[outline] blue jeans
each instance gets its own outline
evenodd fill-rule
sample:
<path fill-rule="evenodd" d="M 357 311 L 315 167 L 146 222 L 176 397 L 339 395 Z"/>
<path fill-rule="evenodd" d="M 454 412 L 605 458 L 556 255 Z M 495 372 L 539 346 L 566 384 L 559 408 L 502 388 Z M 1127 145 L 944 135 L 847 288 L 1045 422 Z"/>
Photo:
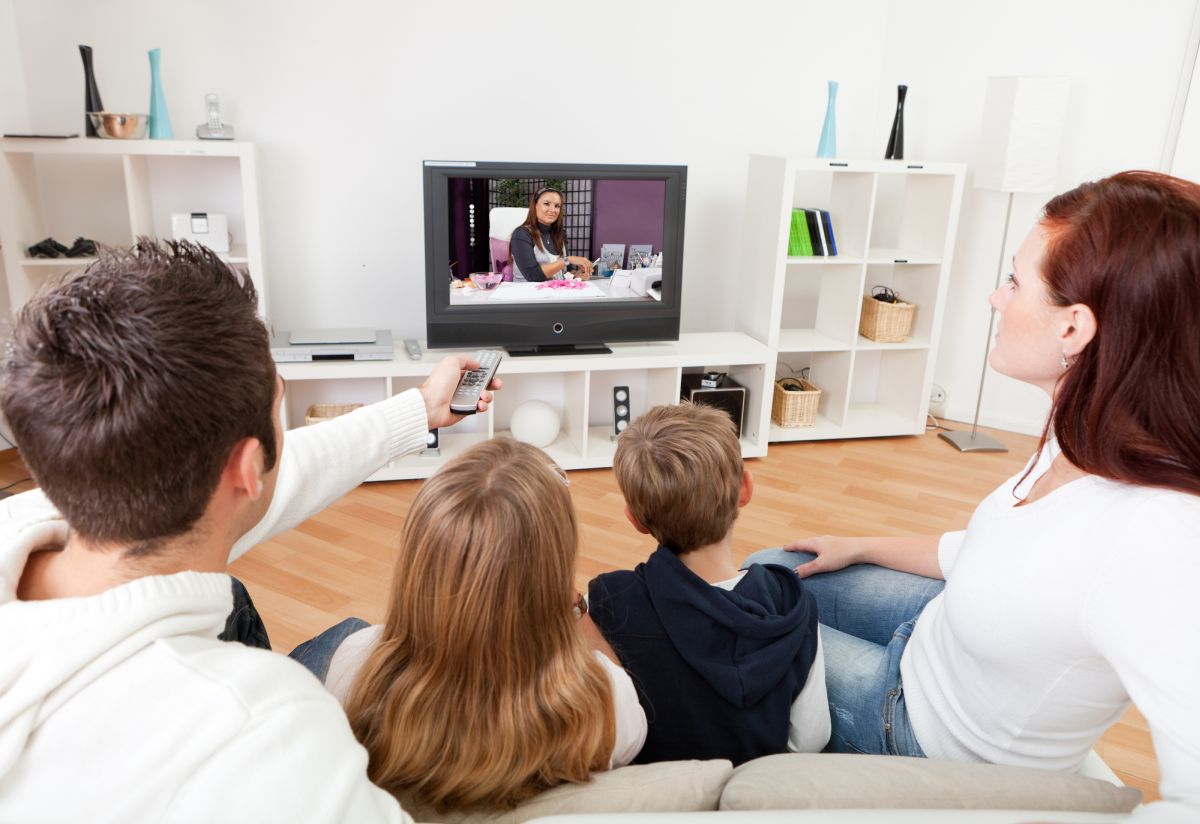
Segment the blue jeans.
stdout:
<path fill-rule="evenodd" d="M 804 579 L 804 585 L 817 599 L 833 734 L 826 751 L 925 757 L 908 719 L 900 674 L 900 660 L 916 620 L 925 605 L 943 589 L 945 582 L 871 565 L 856 565 Z M 816 557 L 810 553 L 766 549 L 749 556 L 742 568 L 754 563 L 771 563 L 793 568 Z"/>
<path fill-rule="evenodd" d="M 299 645 L 289 653 L 289 657 L 299 662 L 309 669 L 320 680 L 324 683 L 334 653 L 347 637 L 369 626 L 368 622 L 355 617 L 346 619 L 313 638 Z"/>

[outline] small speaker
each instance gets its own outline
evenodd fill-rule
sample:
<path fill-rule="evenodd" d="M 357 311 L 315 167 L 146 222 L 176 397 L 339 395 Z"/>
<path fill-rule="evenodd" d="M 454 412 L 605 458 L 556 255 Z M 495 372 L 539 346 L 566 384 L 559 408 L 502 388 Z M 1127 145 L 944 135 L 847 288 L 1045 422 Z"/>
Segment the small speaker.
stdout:
<path fill-rule="evenodd" d="M 426 446 L 420 453 L 422 456 L 433 457 L 440 456 L 439 437 L 439 430 L 436 427 L 428 432 Z"/>
<path fill-rule="evenodd" d="M 614 425 L 614 436 L 620 435 L 630 423 L 631 418 L 630 395 L 628 386 L 614 386 L 613 391 Z"/>
<path fill-rule="evenodd" d="M 709 373 L 700 374 L 696 373 L 684 373 L 681 379 L 681 397 L 694 403 L 712 406 L 724 410 L 731 418 L 740 437 L 743 433 L 744 415 L 746 400 L 746 389 L 723 373 Z"/>

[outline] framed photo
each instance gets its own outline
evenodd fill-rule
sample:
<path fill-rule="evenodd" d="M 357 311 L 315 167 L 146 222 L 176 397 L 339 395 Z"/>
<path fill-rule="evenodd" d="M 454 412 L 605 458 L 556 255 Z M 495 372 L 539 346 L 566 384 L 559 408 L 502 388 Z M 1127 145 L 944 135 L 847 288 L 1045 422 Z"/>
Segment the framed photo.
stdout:
<path fill-rule="evenodd" d="M 653 254 L 653 246 L 650 244 L 635 244 L 630 245 L 628 269 L 646 268 L 650 267 Z"/>
<path fill-rule="evenodd" d="M 624 268 L 625 250 L 625 244 L 602 244 L 600 252 L 600 272 L 605 275 L 609 272 Z"/>

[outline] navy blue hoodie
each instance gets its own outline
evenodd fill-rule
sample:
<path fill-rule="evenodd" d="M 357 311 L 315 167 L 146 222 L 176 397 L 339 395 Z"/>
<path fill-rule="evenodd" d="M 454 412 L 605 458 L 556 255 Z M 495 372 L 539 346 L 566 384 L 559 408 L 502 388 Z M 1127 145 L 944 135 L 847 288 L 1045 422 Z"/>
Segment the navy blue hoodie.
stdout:
<path fill-rule="evenodd" d="M 634 763 L 669 760 L 726 758 L 737 764 L 764 755 L 786 752 L 791 705 L 805 684 L 817 651 L 817 612 L 815 600 L 792 570 L 774 565 L 753 565 L 731 592 L 709 584 L 689 570 L 669 548 L 661 545 L 649 560 L 632 570 L 599 575 L 589 584 L 589 613 L 634 681 L 650 725 L 646 742 Z"/>

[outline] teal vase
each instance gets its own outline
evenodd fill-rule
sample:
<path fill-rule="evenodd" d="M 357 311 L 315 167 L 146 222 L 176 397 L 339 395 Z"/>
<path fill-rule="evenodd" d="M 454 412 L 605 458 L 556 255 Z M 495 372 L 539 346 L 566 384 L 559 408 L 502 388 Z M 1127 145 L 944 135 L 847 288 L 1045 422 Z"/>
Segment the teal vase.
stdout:
<path fill-rule="evenodd" d="M 821 133 L 817 156 L 824 158 L 831 158 L 836 157 L 836 101 L 838 86 L 837 81 L 828 81 L 828 99 L 824 122 Z"/>
<path fill-rule="evenodd" d="M 149 51 L 149 57 L 151 73 L 151 95 L 149 113 L 149 138 L 154 139 L 173 140 L 173 132 L 161 80 L 160 61 L 160 49 L 156 48 Z"/>

